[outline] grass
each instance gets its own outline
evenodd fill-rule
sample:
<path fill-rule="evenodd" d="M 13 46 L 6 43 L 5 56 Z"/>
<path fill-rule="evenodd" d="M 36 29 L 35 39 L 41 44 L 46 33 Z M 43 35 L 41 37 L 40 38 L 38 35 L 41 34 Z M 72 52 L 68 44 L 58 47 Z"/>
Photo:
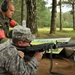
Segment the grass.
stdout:
<path fill-rule="evenodd" d="M 54 34 L 50 34 L 50 28 L 48 27 L 44 27 L 42 28 L 38 28 L 38 32 L 39 33 L 35 34 L 36 38 L 43 38 L 41 39 L 46 38 L 59 38 L 72 37 L 70 38 L 74 40 L 75 38 L 75 31 L 71 28 L 63 28 L 63 31 L 60 31 L 58 27 L 56 30 L 56 33 Z M 11 31 L 11 28 L 10 29 Z"/>
<path fill-rule="evenodd" d="M 50 34 L 50 28 L 44 27 L 46 28 L 38 28 L 38 33 L 36 34 L 36 38 L 60 38 L 58 37 L 62 38 L 67 37 L 71 37 L 71 39 L 75 39 L 75 31 L 71 28 L 63 28 L 63 31 L 60 31 L 58 27 L 56 30 L 56 33 L 54 34 Z"/>

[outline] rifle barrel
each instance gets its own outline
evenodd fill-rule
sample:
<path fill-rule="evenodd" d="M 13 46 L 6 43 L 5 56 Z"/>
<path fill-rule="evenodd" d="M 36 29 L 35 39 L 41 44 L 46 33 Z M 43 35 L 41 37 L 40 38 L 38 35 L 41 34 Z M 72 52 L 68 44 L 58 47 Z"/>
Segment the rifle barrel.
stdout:
<path fill-rule="evenodd" d="M 53 48 L 55 49 L 58 48 L 70 47 L 71 47 L 75 46 L 75 43 L 58 43 L 56 44 L 55 44 Z"/>

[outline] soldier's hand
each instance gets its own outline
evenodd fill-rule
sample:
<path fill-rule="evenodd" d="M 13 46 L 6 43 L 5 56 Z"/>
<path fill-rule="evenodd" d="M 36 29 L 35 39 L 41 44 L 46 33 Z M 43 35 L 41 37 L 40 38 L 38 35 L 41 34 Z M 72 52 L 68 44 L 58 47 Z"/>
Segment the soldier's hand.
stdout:
<path fill-rule="evenodd" d="M 18 53 L 20 56 L 20 57 L 24 58 L 24 53 L 22 51 L 18 51 Z"/>
<path fill-rule="evenodd" d="M 45 52 L 36 52 L 34 55 L 34 56 L 39 62 L 41 60 L 43 55 Z"/>

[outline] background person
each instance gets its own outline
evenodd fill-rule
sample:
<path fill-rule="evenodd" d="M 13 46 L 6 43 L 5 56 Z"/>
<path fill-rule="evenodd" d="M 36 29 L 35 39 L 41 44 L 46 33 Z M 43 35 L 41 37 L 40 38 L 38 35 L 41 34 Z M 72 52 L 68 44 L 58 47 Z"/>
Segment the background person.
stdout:
<path fill-rule="evenodd" d="M 9 37 L 9 28 L 10 26 L 13 27 L 17 24 L 15 21 L 16 20 L 12 20 L 12 16 L 14 13 L 15 9 L 13 4 L 14 3 L 9 0 L 4 0 L 1 6 L 0 15 L 0 30 L 3 29 L 6 37 Z M 1 38 L 0 40 L 1 42 Z M 0 34 L 1 34 L 1 33 L 0 32 Z"/>

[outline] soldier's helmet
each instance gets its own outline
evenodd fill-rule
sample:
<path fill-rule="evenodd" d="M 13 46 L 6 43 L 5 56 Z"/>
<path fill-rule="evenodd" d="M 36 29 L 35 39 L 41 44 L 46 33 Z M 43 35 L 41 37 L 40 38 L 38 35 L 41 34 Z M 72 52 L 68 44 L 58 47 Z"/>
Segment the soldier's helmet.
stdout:
<path fill-rule="evenodd" d="M 18 25 L 19 26 L 15 26 L 13 29 L 12 35 L 12 39 L 15 38 L 19 39 L 23 41 L 23 40 L 28 39 L 30 41 L 34 40 L 35 38 L 36 37 L 32 34 L 30 29 L 29 28 Z"/>

